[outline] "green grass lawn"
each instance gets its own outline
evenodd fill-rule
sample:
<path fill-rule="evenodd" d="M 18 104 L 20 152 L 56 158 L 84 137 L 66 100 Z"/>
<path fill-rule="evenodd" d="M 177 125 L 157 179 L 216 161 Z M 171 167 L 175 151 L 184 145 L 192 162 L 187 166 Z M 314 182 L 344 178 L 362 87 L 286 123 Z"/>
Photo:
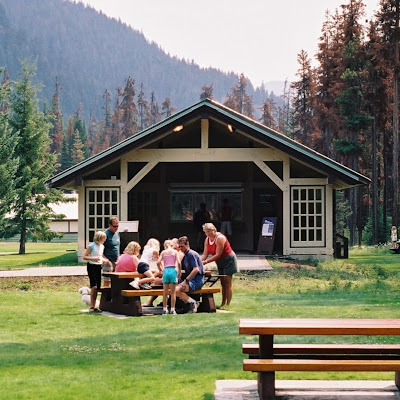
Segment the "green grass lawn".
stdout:
<path fill-rule="evenodd" d="M 6 270 L 45 266 L 68 266 L 77 265 L 77 243 L 36 243 L 28 242 L 26 245 L 26 254 L 22 255 L 18 254 L 19 248 L 19 243 L 13 242 L 0 242 L 0 270 Z"/>
<path fill-rule="evenodd" d="M 158 400 L 169 399 L 212 400 L 216 379 L 256 379 L 255 374 L 242 371 L 241 343 L 255 342 L 257 338 L 238 335 L 238 318 L 307 317 L 400 318 L 399 263 L 387 250 L 365 249 L 351 251 L 349 259 L 316 264 L 286 263 L 271 261 L 274 270 L 270 272 L 236 275 L 234 279 L 234 297 L 229 312 L 170 316 L 134 317 L 119 319 L 84 313 L 77 289 L 88 282 L 86 277 L 40 278 L 0 278 L 0 388 L 0 399 L 113 399 Z M 277 379 L 393 379 L 394 373 L 277 373 Z M 327 337 L 294 337 L 282 336 L 275 339 L 279 342 L 325 342 Z M 377 338 L 369 337 L 328 337 L 331 342 L 345 341 L 375 343 Z M 380 337 L 378 342 L 397 343 L 398 337 Z M 369 253 L 376 261 L 370 262 Z M 217 295 L 217 305 L 221 298 Z"/>

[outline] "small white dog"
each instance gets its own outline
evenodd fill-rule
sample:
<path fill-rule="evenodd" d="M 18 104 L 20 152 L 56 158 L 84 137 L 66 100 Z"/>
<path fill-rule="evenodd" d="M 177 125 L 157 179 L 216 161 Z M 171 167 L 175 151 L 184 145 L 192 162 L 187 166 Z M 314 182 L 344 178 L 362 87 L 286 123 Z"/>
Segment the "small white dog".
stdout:
<path fill-rule="evenodd" d="M 82 296 L 82 304 L 85 305 L 90 305 L 90 288 L 86 287 L 81 287 L 78 291 Z"/>

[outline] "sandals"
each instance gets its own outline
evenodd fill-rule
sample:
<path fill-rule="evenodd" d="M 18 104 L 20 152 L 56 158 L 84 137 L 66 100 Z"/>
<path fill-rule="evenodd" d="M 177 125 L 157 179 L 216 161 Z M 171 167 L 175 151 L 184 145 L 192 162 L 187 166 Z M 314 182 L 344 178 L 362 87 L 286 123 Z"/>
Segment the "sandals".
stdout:
<path fill-rule="evenodd" d="M 103 312 L 99 309 L 95 307 L 90 307 L 89 309 L 89 313 L 100 313 Z"/>

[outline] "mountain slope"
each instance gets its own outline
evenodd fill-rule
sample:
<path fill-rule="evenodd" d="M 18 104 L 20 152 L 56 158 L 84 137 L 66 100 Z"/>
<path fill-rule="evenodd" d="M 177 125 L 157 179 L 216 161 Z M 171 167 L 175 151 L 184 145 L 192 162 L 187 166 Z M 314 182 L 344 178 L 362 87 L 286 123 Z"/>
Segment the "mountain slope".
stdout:
<path fill-rule="evenodd" d="M 237 83 L 237 77 L 234 73 L 227 74 L 212 68 L 202 69 L 198 65 L 169 56 L 154 43 L 150 43 L 141 33 L 115 19 L 110 18 L 81 3 L 59 0 L 0 0 L 0 66 L 6 66 L 12 79 L 16 77 L 19 67 L 18 59 L 30 57 L 37 60 L 38 65 L 37 80 L 44 84 L 43 97 L 49 99 L 54 91 L 56 76 L 61 85 L 61 98 L 64 115 L 69 115 L 75 112 L 79 103 L 82 103 L 85 116 L 92 114 L 102 119 L 103 94 L 106 89 L 113 94 L 118 86 L 124 86 L 125 79 L 130 76 L 135 79 L 137 93 L 142 82 L 147 100 L 153 90 L 159 105 L 166 97 L 170 97 L 175 107 L 181 109 L 199 100 L 201 88 L 204 84 L 214 83 L 214 96 L 217 101 L 224 101 L 227 92 Z M 253 95 L 255 104 L 260 104 L 267 96 L 266 90 L 255 90 L 249 81 L 248 94 Z"/>

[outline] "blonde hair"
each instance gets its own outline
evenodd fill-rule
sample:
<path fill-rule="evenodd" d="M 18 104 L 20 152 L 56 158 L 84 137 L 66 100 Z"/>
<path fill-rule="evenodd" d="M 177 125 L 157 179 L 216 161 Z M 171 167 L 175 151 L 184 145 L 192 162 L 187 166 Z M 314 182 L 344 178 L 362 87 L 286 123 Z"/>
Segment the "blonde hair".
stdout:
<path fill-rule="evenodd" d="M 145 246 L 144 247 L 145 249 L 150 247 L 156 249 L 158 252 L 160 249 L 160 244 L 158 240 L 154 238 L 150 238 L 147 242 Z"/>
<path fill-rule="evenodd" d="M 210 223 L 205 223 L 202 227 L 204 232 L 205 231 L 214 231 L 216 232 L 217 230 L 215 226 L 213 225 L 215 224 Z"/>
<path fill-rule="evenodd" d="M 96 231 L 93 237 L 93 242 L 98 243 L 103 239 L 106 239 L 107 237 L 105 233 L 106 232 L 101 231 L 97 231 L 97 233 Z"/>
<path fill-rule="evenodd" d="M 135 242 L 136 241 L 130 241 L 124 250 L 124 253 L 129 253 L 127 254 L 135 255 L 139 253 L 141 247 L 140 247 L 139 243 Z"/>
<path fill-rule="evenodd" d="M 174 244 L 173 240 L 169 239 L 168 239 L 164 241 L 164 249 L 167 249 L 169 247 L 173 247 L 174 245 Z"/>

